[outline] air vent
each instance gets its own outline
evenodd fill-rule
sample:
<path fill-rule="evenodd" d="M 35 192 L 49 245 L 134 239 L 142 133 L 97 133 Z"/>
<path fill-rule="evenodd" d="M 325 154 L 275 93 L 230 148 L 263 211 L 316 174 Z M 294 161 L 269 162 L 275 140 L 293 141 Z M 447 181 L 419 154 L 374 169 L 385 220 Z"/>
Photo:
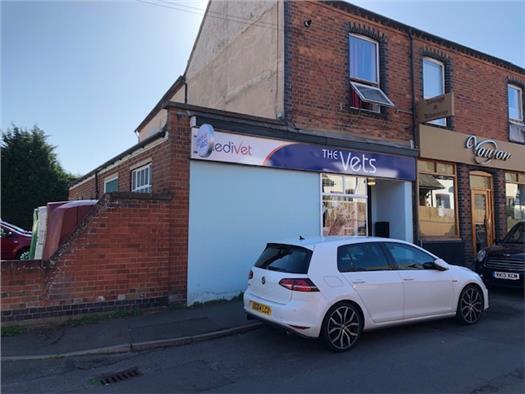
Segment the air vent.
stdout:
<path fill-rule="evenodd" d="M 136 367 L 102 376 L 96 379 L 103 385 L 108 385 L 117 383 L 131 379 L 142 375 L 142 374 L 137 367 Z"/>

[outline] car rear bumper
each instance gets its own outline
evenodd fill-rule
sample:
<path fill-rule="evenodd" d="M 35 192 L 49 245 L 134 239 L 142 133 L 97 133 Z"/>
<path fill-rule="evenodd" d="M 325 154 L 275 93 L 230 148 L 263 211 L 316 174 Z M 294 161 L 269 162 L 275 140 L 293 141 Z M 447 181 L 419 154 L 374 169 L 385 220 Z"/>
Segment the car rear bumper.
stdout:
<path fill-rule="evenodd" d="M 322 323 L 324 307 L 321 299 L 304 301 L 300 300 L 292 300 L 285 304 L 279 304 L 257 296 L 248 290 L 244 294 L 244 309 L 246 313 L 252 317 L 275 326 L 280 327 L 304 337 L 315 338 L 319 336 Z M 261 304 L 270 308 L 272 312 L 269 314 L 252 309 L 253 302 Z"/>

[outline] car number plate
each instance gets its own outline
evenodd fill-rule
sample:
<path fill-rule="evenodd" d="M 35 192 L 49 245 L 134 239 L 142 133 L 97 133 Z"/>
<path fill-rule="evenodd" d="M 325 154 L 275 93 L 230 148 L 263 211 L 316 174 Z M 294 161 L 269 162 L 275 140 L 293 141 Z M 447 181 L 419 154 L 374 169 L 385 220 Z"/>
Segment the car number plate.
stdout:
<path fill-rule="evenodd" d="M 250 303 L 251 309 L 267 315 L 271 315 L 271 309 L 269 306 L 252 301 Z"/>
<path fill-rule="evenodd" d="M 518 273 L 497 272 L 496 272 L 494 272 L 494 277 L 500 279 L 519 280 L 520 277 Z"/>

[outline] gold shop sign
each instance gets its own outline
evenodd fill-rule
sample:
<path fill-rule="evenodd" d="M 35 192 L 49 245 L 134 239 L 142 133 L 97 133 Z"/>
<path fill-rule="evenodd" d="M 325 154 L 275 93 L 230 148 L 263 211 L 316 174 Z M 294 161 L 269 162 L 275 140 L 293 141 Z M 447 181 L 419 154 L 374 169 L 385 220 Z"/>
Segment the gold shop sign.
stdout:
<path fill-rule="evenodd" d="M 469 164 L 522 172 L 525 171 L 525 145 L 471 135 L 422 124 L 419 128 L 420 157 L 424 158 Z"/>
<path fill-rule="evenodd" d="M 420 101 L 417 105 L 416 111 L 418 123 L 423 123 L 438 119 L 445 118 L 450 116 L 454 116 L 454 96 L 452 92 L 442 95 L 438 96 L 428 99 Z"/>

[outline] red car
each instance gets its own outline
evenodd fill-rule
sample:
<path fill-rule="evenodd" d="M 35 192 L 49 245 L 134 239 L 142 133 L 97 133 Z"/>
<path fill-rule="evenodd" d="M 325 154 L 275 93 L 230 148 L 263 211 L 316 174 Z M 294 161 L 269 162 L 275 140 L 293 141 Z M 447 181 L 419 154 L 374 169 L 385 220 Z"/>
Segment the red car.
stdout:
<path fill-rule="evenodd" d="M 1 260 L 28 259 L 32 236 L 31 232 L 27 231 L 3 221 L 0 222 L 1 248 Z"/>

